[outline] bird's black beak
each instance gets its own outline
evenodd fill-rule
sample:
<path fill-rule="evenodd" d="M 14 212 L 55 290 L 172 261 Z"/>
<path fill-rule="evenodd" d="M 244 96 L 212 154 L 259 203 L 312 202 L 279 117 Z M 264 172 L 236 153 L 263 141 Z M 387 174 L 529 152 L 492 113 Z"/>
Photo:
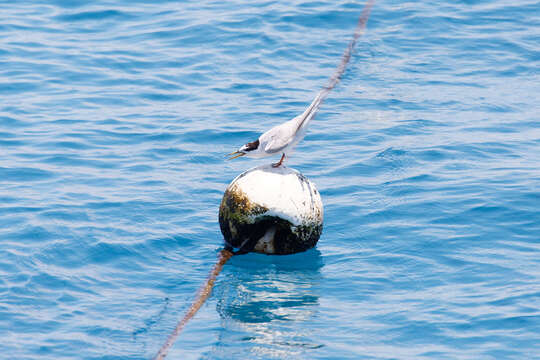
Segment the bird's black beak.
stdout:
<path fill-rule="evenodd" d="M 233 152 L 227 155 L 228 156 L 232 156 L 227 159 L 228 160 L 230 160 L 235 159 L 242 156 L 247 155 L 243 152 L 239 151 L 234 151 L 236 152 Z"/>

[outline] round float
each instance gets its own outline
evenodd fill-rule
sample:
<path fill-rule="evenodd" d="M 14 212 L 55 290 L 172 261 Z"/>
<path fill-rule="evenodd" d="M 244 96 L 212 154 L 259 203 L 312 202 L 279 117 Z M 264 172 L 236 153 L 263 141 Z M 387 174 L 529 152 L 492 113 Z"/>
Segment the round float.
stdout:
<path fill-rule="evenodd" d="M 270 165 L 265 165 L 250 169 L 235 178 L 225 191 L 219 210 L 219 223 L 227 246 L 242 252 L 255 252 L 267 254 L 290 254 L 305 251 L 315 246 L 321 235 L 323 226 L 323 204 L 319 193 L 312 182 L 296 170 L 283 166 L 275 168 Z"/>

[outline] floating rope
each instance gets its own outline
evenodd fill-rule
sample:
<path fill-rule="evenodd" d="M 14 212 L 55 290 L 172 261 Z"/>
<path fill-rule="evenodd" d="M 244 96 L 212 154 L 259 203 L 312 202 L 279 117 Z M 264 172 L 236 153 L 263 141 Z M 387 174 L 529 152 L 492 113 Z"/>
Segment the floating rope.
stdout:
<path fill-rule="evenodd" d="M 205 284 L 199 291 L 198 295 L 186 314 L 184 316 L 178 323 L 175 328 L 154 358 L 154 360 L 160 360 L 164 359 L 173 344 L 185 325 L 196 313 L 201 307 L 210 295 L 216 279 L 218 275 L 221 271 L 224 265 L 234 254 L 228 250 L 224 249 L 220 251 L 218 260 L 211 271 Z"/>
<path fill-rule="evenodd" d="M 308 108 L 302 115 L 303 117 L 302 124 L 307 124 L 314 117 L 320 106 L 333 88 L 337 85 L 346 69 L 348 63 L 352 55 L 353 50 L 359 37 L 364 33 L 370 13 L 375 1 L 373 0 L 368 0 L 361 13 L 352 39 L 343 53 L 341 62 L 328 82 L 319 92 Z"/>

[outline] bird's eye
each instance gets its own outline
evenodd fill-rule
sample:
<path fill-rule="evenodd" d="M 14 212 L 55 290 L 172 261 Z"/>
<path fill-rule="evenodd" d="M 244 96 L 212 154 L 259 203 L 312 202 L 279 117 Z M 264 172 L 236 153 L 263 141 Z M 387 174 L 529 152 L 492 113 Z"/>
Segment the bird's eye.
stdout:
<path fill-rule="evenodd" d="M 244 147 L 245 147 L 245 151 L 252 151 L 258 148 L 259 144 L 259 140 L 258 139 L 255 141 L 247 143 Z"/>

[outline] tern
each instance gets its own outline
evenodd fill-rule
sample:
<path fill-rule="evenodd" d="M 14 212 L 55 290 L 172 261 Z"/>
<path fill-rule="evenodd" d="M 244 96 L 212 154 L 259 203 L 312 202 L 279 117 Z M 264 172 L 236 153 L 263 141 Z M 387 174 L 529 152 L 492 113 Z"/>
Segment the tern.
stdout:
<path fill-rule="evenodd" d="M 335 86 L 339 81 L 344 72 L 349 61 L 353 50 L 359 37 L 363 34 L 374 0 L 368 0 L 361 14 L 355 31 L 353 37 L 344 53 L 340 64 L 326 86 L 323 87 L 309 106 L 303 113 L 288 121 L 272 128 L 264 133 L 255 141 L 249 142 L 242 146 L 237 150 L 227 155 L 230 156 L 229 160 L 235 159 L 244 156 L 258 158 L 281 154 L 280 161 L 271 165 L 274 167 L 278 167 L 282 165 L 286 157 L 289 157 L 296 145 L 303 139 L 306 134 L 307 128 L 322 103 L 328 94 Z"/>
<path fill-rule="evenodd" d="M 279 167 L 283 162 L 286 156 L 290 155 L 293 149 L 305 136 L 308 124 L 315 114 L 317 109 L 320 104 L 320 93 L 304 113 L 286 122 L 276 126 L 265 132 L 256 141 L 249 142 L 241 147 L 236 151 L 227 156 L 232 156 L 228 159 L 234 159 L 242 156 L 246 156 L 256 158 L 261 158 L 277 154 L 281 154 L 281 158 L 278 163 L 271 164 L 274 167 Z"/>

